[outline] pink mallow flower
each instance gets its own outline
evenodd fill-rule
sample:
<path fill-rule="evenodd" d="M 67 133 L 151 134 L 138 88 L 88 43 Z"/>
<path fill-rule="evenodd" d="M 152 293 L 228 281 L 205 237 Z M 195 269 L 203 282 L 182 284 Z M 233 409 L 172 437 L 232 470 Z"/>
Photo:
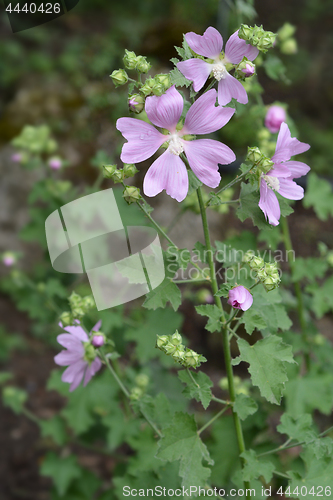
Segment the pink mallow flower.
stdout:
<path fill-rule="evenodd" d="M 180 158 L 180 153 L 185 153 L 191 168 L 200 181 L 211 188 L 217 187 L 221 179 L 218 169 L 218 163 L 228 164 L 234 161 L 236 157 L 232 150 L 224 144 L 212 139 L 188 140 L 193 138 L 187 136 L 193 134 L 208 134 L 222 128 L 230 119 L 236 110 L 229 108 L 216 107 L 216 90 L 212 89 L 204 94 L 192 105 L 187 113 L 183 127 L 179 131 L 176 127 L 183 111 L 183 98 L 173 85 L 161 96 L 151 96 L 146 99 L 145 110 L 150 121 L 157 127 L 165 128 L 168 132 L 167 136 L 163 134 L 150 124 L 134 118 L 122 118 L 118 119 L 116 126 L 128 142 L 124 144 L 121 155 L 121 161 L 125 163 L 135 163 L 143 161 L 152 156 L 164 142 L 167 146 L 166 151 L 152 163 L 146 174 L 143 185 L 144 194 L 153 198 L 164 189 L 168 195 L 180 202 L 186 197 L 188 190 L 188 176 L 186 166 Z"/>
<path fill-rule="evenodd" d="M 13 162 L 17 163 L 21 163 L 22 159 L 22 154 L 17 152 L 17 153 L 12 154 L 11 159 Z"/>
<path fill-rule="evenodd" d="M 96 372 L 101 368 L 102 364 L 100 359 L 97 355 L 91 343 L 87 334 L 77 321 L 78 325 L 64 327 L 64 330 L 69 333 L 60 334 L 57 338 L 58 343 L 67 349 L 54 356 L 54 361 L 61 366 L 68 366 L 61 377 L 62 381 L 71 384 L 69 391 L 72 392 L 78 387 L 83 379 L 83 386 L 86 386 Z M 100 320 L 93 328 L 94 333 L 99 330 L 101 324 Z M 62 327 L 61 323 L 58 324 Z"/>
<path fill-rule="evenodd" d="M 295 138 L 292 138 L 287 124 L 282 122 L 279 133 L 275 153 L 272 159 L 274 166 L 267 174 L 262 174 L 260 185 L 260 197 L 259 206 L 271 224 L 275 226 L 279 224 L 280 212 L 280 208 L 278 200 L 274 192 L 274 190 L 285 198 L 292 200 L 299 200 L 303 198 L 304 194 L 303 188 L 295 183 L 292 179 L 298 178 L 308 173 L 310 167 L 304 163 L 297 161 L 289 161 L 292 156 L 305 152 L 310 148 L 309 144 L 303 143 Z"/>
<path fill-rule="evenodd" d="M 286 121 L 286 113 L 285 109 L 280 106 L 276 105 L 272 105 L 268 110 L 265 119 L 265 125 L 269 130 L 271 133 L 275 133 L 279 131 L 280 129 L 281 124 Z"/>
<path fill-rule="evenodd" d="M 14 254 L 10 252 L 5 252 L 2 256 L 2 261 L 5 266 L 10 267 L 14 264 L 16 263 L 16 258 Z"/>
<path fill-rule="evenodd" d="M 62 160 L 58 157 L 51 157 L 48 162 L 49 167 L 54 170 L 57 170 L 61 168 L 62 166 Z"/>
<path fill-rule="evenodd" d="M 234 288 L 229 291 L 229 298 L 228 302 L 232 307 L 236 309 L 240 309 L 244 311 L 248 310 L 251 306 L 253 302 L 253 297 L 251 293 L 244 287 L 240 285 Z"/>
<path fill-rule="evenodd" d="M 225 48 L 225 54 L 221 53 L 223 46 L 223 39 L 219 32 L 213 27 L 209 27 L 202 36 L 198 35 L 193 32 L 189 32 L 185 36 L 186 41 L 191 49 L 196 53 L 209 59 L 208 61 L 197 58 L 190 59 L 178 63 L 177 67 L 187 79 L 193 81 L 193 87 L 196 92 L 200 90 L 204 85 L 211 73 L 218 82 L 218 103 L 223 106 L 229 103 L 233 97 L 239 102 L 245 104 L 248 102 L 248 96 L 243 86 L 237 79 L 230 75 L 226 68 L 227 64 L 231 63 L 235 65 L 240 63 L 244 56 L 249 60 L 253 61 L 257 57 L 259 50 L 238 37 L 238 30 L 228 39 Z"/>

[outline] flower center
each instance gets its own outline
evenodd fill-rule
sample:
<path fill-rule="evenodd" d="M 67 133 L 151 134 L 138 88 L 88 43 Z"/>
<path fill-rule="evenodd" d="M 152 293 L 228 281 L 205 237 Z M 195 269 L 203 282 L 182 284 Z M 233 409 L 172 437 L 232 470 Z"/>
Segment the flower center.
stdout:
<path fill-rule="evenodd" d="M 170 137 L 169 142 L 168 151 L 173 154 L 179 156 L 184 150 L 182 143 L 178 135 L 176 134 L 171 134 L 171 139 Z"/>
<path fill-rule="evenodd" d="M 280 187 L 280 185 L 279 181 L 277 177 L 267 175 L 263 175 L 263 177 L 267 184 L 270 188 L 276 191 L 278 191 Z"/>
<path fill-rule="evenodd" d="M 220 79 L 225 79 L 227 72 L 225 66 L 222 61 L 219 61 L 214 64 L 213 65 L 212 71 L 214 78 L 218 81 L 222 80 Z"/>

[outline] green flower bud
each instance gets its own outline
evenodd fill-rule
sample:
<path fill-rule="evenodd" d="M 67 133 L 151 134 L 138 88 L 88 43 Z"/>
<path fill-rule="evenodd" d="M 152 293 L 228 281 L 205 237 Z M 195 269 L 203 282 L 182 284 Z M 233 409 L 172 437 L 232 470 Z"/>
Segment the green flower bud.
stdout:
<path fill-rule="evenodd" d="M 129 106 L 129 110 L 133 112 L 138 114 L 142 112 L 144 108 L 145 100 L 145 99 L 142 95 L 138 94 L 134 94 L 129 96 L 128 104 Z"/>
<path fill-rule="evenodd" d="M 298 50 L 297 41 L 293 38 L 291 38 L 287 40 L 282 42 L 280 46 L 280 49 L 283 54 L 290 55 L 296 54 Z"/>
<path fill-rule="evenodd" d="M 164 348 L 167 344 L 169 341 L 169 336 L 165 335 L 161 335 L 163 336 L 157 336 L 156 345 L 156 347 L 162 350 L 164 350 Z"/>
<path fill-rule="evenodd" d="M 137 173 L 139 172 L 137 168 L 136 168 L 134 164 L 124 164 L 123 171 L 124 178 L 128 178 L 132 177 Z"/>
<path fill-rule="evenodd" d="M 172 356 L 175 362 L 182 363 L 184 360 L 185 351 L 183 346 L 179 346 L 175 349 L 177 350 L 172 354 Z"/>
<path fill-rule="evenodd" d="M 194 351 L 190 349 L 186 349 L 186 351 L 183 358 L 183 365 L 188 368 L 192 367 L 193 368 L 197 368 L 200 364 L 200 355 Z"/>
<path fill-rule="evenodd" d="M 333 267 L 333 251 L 329 251 L 326 258 L 327 258 L 327 263 L 328 261 L 329 265 Z"/>
<path fill-rule="evenodd" d="M 144 393 L 140 387 L 134 387 L 131 391 L 130 395 L 130 399 L 133 401 L 137 401 L 138 400 L 142 397 Z"/>
<path fill-rule="evenodd" d="M 145 374 L 140 374 L 135 377 L 135 382 L 139 388 L 144 389 L 148 386 L 149 382 L 149 377 Z"/>
<path fill-rule="evenodd" d="M 265 268 L 264 266 L 265 272 L 269 275 L 273 275 L 277 273 L 277 267 L 276 263 L 265 263 Z"/>
<path fill-rule="evenodd" d="M 241 24 L 241 26 L 238 32 L 238 37 L 244 40 L 248 41 L 252 38 L 253 32 L 253 28 L 245 24 Z"/>
<path fill-rule="evenodd" d="M 267 157 L 263 157 L 260 161 L 258 165 L 259 168 L 262 173 L 266 173 L 270 171 L 273 167 L 274 163 L 272 160 Z"/>
<path fill-rule="evenodd" d="M 114 172 L 111 178 L 115 184 L 120 183 L 123 181 L 123 171 L 124 170 L 120 169 Z"/>
<path fill-rule="evenodd" d="M 244 255 L 242 260 L 244 261 L 242 262 L 249 263 L 255 256 L 255 254 L 253 250 L 251 250 L 247 251 Z"/>
<path fill-rule="evenodd" d="M 64 326 L 68 326 L 73 324 L 73 318 L 72 314 L 68 311 L 64 311 L 60 316 L 60 321 L 63 325 Z"/>
<path fill-rule="evenodd" d="M 255 73 L 255 64 L 247 59 L 245 56 L 242 61 L 235 67 L 235 74 L 237 78 L 243 80 L 246 78 L 253 76 Z"/>
<path fill-rule="evenodd" d="M 257 279 L 261 281 L 262 282 L 268 277 L 266 272 L 263 267 L 262 269 L 255 270 L 257 274 Z"/>
<path fill-rule="evenodd" d="M 293 36 L 296 30 L 296 27 L 291 24 L 287 22 L 278 30 L 277 34 L 280 41 L 284 41 L 288 39 Z"/>
<path fill-rule="evenodd" d="M 267 278 L 263 280 L 263 285 L 266 290 L 266 291 L 270 291 L 278 287 L 280 283 L 280 278 L 277 272 L 275 275 L 268 276 Z"/>
<path fill-rule="evenodd" d="M 155 80 L 152 78 L 147 78 L 144 85 L 140 88 L 140 92 L 146 97 L 150 95 L 153 91 L 153 88 L 155 84 Z"/>
<path fill-rule="evenodd" d="M 277 36 L 274 32 L 266 31 L 264 35 L 260 39 L 257 45 L 257 48 L 261 51 L 265 53 L 269 48 L 273 47 Z"/>
<path fill-rule="evenodd" d="M 170 74 L 157 74 L 156 76 L 155 74 L 154 80 L 158 83 L 160 83 L 164 88 L 166 91 L 171 85 L 171 79 Z"/>
<path fill-rule="evenodd" d="M 96 352 L 94 346 L 89 342 L 84 342 L 84 350 L 85 348 L 84 360 L 88 362 L 90 364 L 96 357 Z"/>
<path fill-rule="evenodd" d="M 258 131 L 257 136 L 259 141 L 266 141 L 270 140 L 271 134 L 269 130 L 265 127 L 263 127 Z"/>
<path fill-rule="evenodd" d="M 170 342 L 169 340 L 164 347 L 164 352 L 169 355 L 172 355 L 177 351 L 178 347 Z"/>
<path fill-rule="evenodd" d="M 152 93 L 157 96 L 162 96 L 165 91 L 165 89 L 163 85 L 159 83 L 155 83 L 152 89 Z"/>
<path fill-rule="evenodd" d="M 125 50 L 125 54 L 123 58 L 123 61 L 126 69 L 132 70 L 136 68 L 137 62 L 137 57 L 135 53 L 126 49 Z"/>
<path fill-rule="evenodd" d="M 254 270 L 255 271 L 257 271 L 263 268 L 264 264 L 264 260 L 261 257 L 257 256 L 258 257 L 253 257 L 253 258 L 249 263 L 250 268 Z"/>
<path fill-rule="evenodd" d="M 313 339 L 314 344 L 318 345 L 319 346 L 325 345 L 326 341 L 325 337 L 321 334 L 319 334 L 319 333 L 315 335 Z"/>
<path fill-rule="evenodd" d="M 261 159 L 263 155 L 258 147 L 248 147 L 248 153 L 247 151 L 246 161 L 249 161 L 255 164 L 256 163 L 258 163 Z"/>
<path fill-rule="evenodd" d="M 136 202 L 140 199 L 141 199 L 140 190 L 140 189 L 133 186 L 127 186 L 124 191 L 123 193 L 123 197 L 127 202 L 129 204 Z"/>
<path fill-rule="evenodd" d="M 123 69 L 117 69 L 119 70 L 114 70 L 110 76 L 113 82 L 116 87 L 126 84 L 128 80 L 128 76 L 125 70 Z"/>
<path fill-rule="evenodd" d="M 228 381 L 227 377 L 223 377 L 223 379 L 222 377 L 218 383 L 218 386 L 223 390 L 228 390 Z M 234 378 L 235 380 L 235 377 Z"/>
<path fill-rule="evenodd" d="M 103 165 L 103 174 L 105 178 L 112 178 L 112 177 L 114 173 L 117 169 L 117 166 L 115 165 Z"/>
<path fill-rule="evenodd" d="M 170 342 L 174 345 L 181 345 L 182 343 L 182 338 L 180 334 L 179 334 L 177 330 L 176 331 L 172 336 L 171 335 Z"/>
<path fill-rule="evenodd" d="M 142 56 L 138 56 L 136 59 L 136 64 L 135 68 L 138 72 L 143 73 L 147 73 L 151 67 L 150 63 L 146 60 L 146 57 Z"/>

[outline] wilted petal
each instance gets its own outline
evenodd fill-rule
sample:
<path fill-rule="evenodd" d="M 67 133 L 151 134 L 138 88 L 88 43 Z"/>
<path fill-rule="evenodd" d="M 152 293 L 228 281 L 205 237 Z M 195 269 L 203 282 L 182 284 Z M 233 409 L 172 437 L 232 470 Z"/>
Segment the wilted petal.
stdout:
<path fill-rule="evenodd" d="M 293 178 L 298 178 L 302 176 L 307 174 L 309 172 L 310 168 L 307 164 L 297 161 L 288 161 L 283 164 L 288 168 L 289 172 L 290 171 L 292 179 Z"/>
<path fill-rule="evenodd" d="M 101 360 L 97 357 L 96 357 L 88 367 L 85 373 L 85 375 L 83 384 L 84 388 L 91 379 L 96 372 L 101 368 L 102 364 Z"/>
<path fill-rule="evenodd" d="M 82 354 L 74 351 L 63 350 L 58 354 L 54 357 L 54 359 L 55 363 L 61 366 L 66 366 L 71 365 L 82 359 Z"/>
<path fill-rule="evenodd" d="M 284 197 L 291 200 L 299 200 L 303 198 L 304 196 L 304 189 L 295 182 L 290 179 L 279 179 L 279 183 L 280 185 L 278 190 L 279 194 L 280 194 Z"/>
<path fill-rule="evenodd" d="M 212 89 L 201 96 L 190 108 L 186 116 L 185 122 L 182 133 L 187 134 L 208 134 L 220 129 L 228 122 L 235 112 L 235 109 L 229 108 L 223 108 L 220 106 L 215 106 L 217 95 L 216 90 Z"/>
<path fill-rule="evenodd" d="M 122 152 L 120 157 L 122 162 L 127 163 L 134 163 L 143 161 L 152 156 L 163 143 L 165 140 L 165 136 L 156 130 L 152 125 L 142 121 L 142 120 L 131 118 L 121 118 L 117 120 L 116 127 L 128 141 L 128 142 L 123 145 Z"/>
<path fill-rule="evenodd" d="M 246 92 L 242 84 L 235 78 L 228 73 L 226 73 L 225 78 L 220 80 L 218 84 L 218 101 L 219 105 L 223 106 L 227 104 L 234 98 L 240 103 L 245 104 L 248 102 L 248 97 Z"/>
<path fill-rule="evenodd" d="M 188 191 L 188 176 L 186 168 L 179 156 L 166 151 L 152 164 L 148 170 L 144 179 L 143 190 L 146 195 L 151 197 L 155 196 L 165 188 L 166 193 L 179 202 L 183 200 L 186 196 Z"/>
<path fill-rule="evenodd" d="M 68 332 L 75 337 L 83 342 L 87 342 L 89 340 L 88 337 L 86 333 L 81 326 L 69 326 L 64 328 L 64 330 Z"/>
<path fill-rule="evenodd" d="M 231 35 L 226 44 L 225 53 L 226 59 L 230 62 L 234 64 L 238 64 L 242 60 L 244 56 L 248 59 L 252 61 L 258 56 L 259 50 L 255 47 L 250 44 L 247 44 L 245 40 L 238 38 L 238 30 L 232 35 Z"/>
<path fill-rule="evenodd" d="M 150 121 L 156 126 L 168 129 L 170 132 L 174 132 L 183 110 L 183 99 L 180 93 L 172 86 L 161 96 L 151 96 L 146 99 L 145 110 Z"/>
<path fill-rule="evenodd" d="M 262 210 L 265 216 L 269 221 L 269 223 L 275 226 L 279 224 L 279 220 L 281 212 L 280 211 L 280 207 L 276 196 L 274 192 L 267 185 L 265 181 L 261 178 L 259 208 Z"/>
<path fill-rule="evenodd" d="M 193 89 L 197 92 L 202 88 L 207 80 L 212 69 L 212 64 L 206 62 L 200 59 L 191 59 L 177 63 L 177 67 L 180 72 L 189 80 L 193 82 Z"/>
<path fill-rule="evenodd" d="M 183 141 L 184 145 L 184 149 L 191 168 L 200 181 L 206 185 L 213 188 L 217 187 L 219 185 L 221 178 L 218 169 L 218 163 L 225 164 L 229 164 L 235 160 L 235 156 L 232 150 L 227 146 L 217 141 L 209 139 L 200 139 L 202 140 L 187 141 Z"/>
<path fill-rule="evenodd" d="M 72 364 L 66 369 L 62 375 L 61 379 L 63 382 L 72 383 L 77 375 L 81 373 L 81 378 L 83 377 L 83 373 L 88 363 L 81 359 L 79 360 L 73 364 Z"/>
<path fill-rule="evenodd" d="M 214 27 L 210 27 L 204 32 L 203 36 L 197 34 L 193 32 L 188 32 L 185 36 L 186 41 L 192 50 L 197 54 L 201 55 L 205 57 L 214 59 L 219 55 L 222 50 L 223 46 L 223 41 L 222 37 L 218 31 Z"/>

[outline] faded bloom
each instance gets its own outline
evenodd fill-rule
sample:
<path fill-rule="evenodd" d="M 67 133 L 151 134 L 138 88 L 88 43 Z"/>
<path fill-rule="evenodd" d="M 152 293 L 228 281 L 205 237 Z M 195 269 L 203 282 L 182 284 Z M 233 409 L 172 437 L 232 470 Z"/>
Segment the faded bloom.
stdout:
<path fill-rule="evenodd" d="M 146 195 L 151 197 L 156 195 L 165 189 L 168 195 L 180 202 L 186 197 L 188 190 L 188 176 L 186 166 L 180 158 L 180 154 L 185 153 L 191 168 L 200 181 L 211 188 L 218 187 L 221 178 L 218 169 L 218 163 L 229 164 L 235 160 L 235 155 L 229 147 L 217 141 L 209 139 L 194 140 L 188 135 L 197 134 L 208 134 L 221 128 L 229 121 L 235 110 L 230 108 L 216 107 L 216 91 L 212 89 L 201 96 L 189 109 L 183 126 L 179 131 L 177 125 L 183 110 L 183 98 L 173 85 L 161 96 L 152 96 L 147 98 L 145 109 L 149 120 L 157 127 L 165 128 L 168 132 L 167 136 L 160 132 L 153 126 L 143 121 L 132 118 L 122 118 L 118 119 L 116 126 L 128 142 L 124 144 L 121 155 L 121 160 L 126 163 L 136 163 L 146 160 L 155 153 L 162 144 L 166 143 L 167 149 L 150 167 L 144 179 L 143 190 Z"/>
<path fill-rule="evenodd" d="M 49 159 L 48 164 L 51 169 L 56 170 L 60 169 L 62 166 L 62 160 L 58 157 L 53 157 Z"/>
<path fill-rule="evenodd" d="M 279 131 L 280 129 L 281 124 L 286 121 L 286 112 L 284 108 L 280 106 L 276 105 L 269 107 L 265 119 L 265 125 L 269 130 L 270 132 L 275 133 Z"/>
<path fill-rule="evenodd" d="M 244 287 L 240 285 L 234 288 L 229 291 L 229 298 L 228 302 L 233 308 L 240 309 L 244 311 L 248 310 L 251 306 L 253 302 L 253 298 L 251 293 Z"/>
<path fill-rule="evenodd" d="M 64 330 L 69 333 L 60 334 L 57 338 L 58 343 L 67 349 L 54 356 L 54 361 L 61 366 L 68 366 L 62 375 L 62 381 L 71 384 L 70 388 L 70 392 L 74 391 L 80 384 L 83 379 L 83 386 L 86 386 L 96 372 L 101 368 L 102 364 L 100 359 L 97 355 L 95 350 L 86 333 L 80 325 L 78 320 L 76 320 L 76 325 L 65 327 Z M 92 328 L 95 337 L 101 325 L 101 320 Z M 62 327 L 61 323 L 58 324 Z"/>
<path fill-rule="evenodd" d="M 251 62 L 257 57 L 259 50 L 238 37 L 238 30 L 228 39 L 225 48 L 225 54 L 221 53 L 223 46 L 223 39 L 219 32 L 214 27 L 209 27 L 202 36 L 189 32 L 184 36 L 189 47 L 196 53 L 209 59 L 205 60 L 195 58 L 177 63 L 177 67 L 185 77 L 193 82 L 193 87 L 196 92 L 202 88 L 211 73 L 218 82 L 218 103 L 223 106 L 229 103 L 233 97 L 239 102 L 245 104 L 248 102 L 248 96 L 242 84 L 235 78 L 229 74 L 226 65 L 231 63 L 235 65 L 240 63 L 245 56 Z"/>
<path fill-rule="evenodd" d="M 260 196 L 259 207 L 268 219 L 269 223 L 275 226 L 279 224 L 280 212 L 280 208 L 278 200 L 274 192 L 275 191 L 284 197 L 291 200 L 299 200 L 303 198 L 304 194 L 303 188 L 295 183 L 292 179 L 298 178 L 308 173 L 310 167 L 304 163 L 297 161 L 289 161 L 292 156 L 305 152 L 310 148 L 309 144 L 303 143 L 295 138 L 292 138 L 288 127 L 286 123 L 282 123 L 277 140 L 276 150 L 272 160 L 274 163 L 273 168 L 266 173 L 268 174 L 262 174 L 260 184 Z"/>

